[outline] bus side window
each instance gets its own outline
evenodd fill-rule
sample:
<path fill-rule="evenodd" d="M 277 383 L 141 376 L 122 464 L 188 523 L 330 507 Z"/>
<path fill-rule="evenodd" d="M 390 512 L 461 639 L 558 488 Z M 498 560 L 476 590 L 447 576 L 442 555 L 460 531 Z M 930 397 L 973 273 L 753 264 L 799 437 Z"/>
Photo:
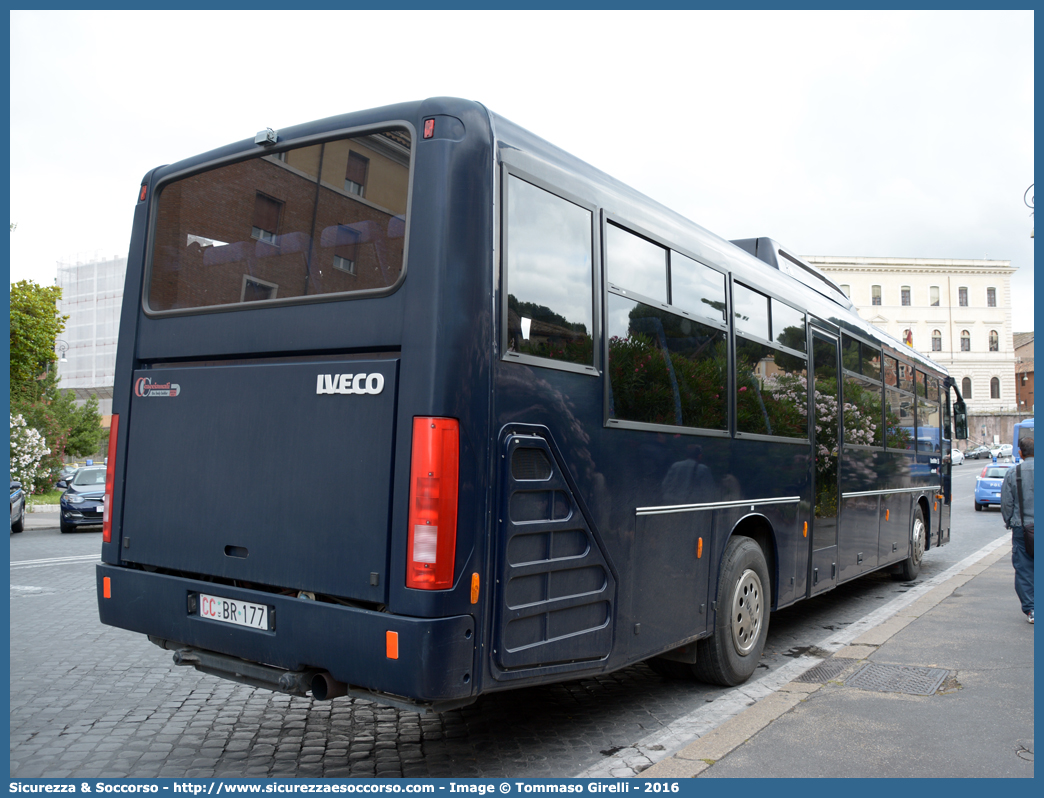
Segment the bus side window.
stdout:
<path fill-rule="evenodd" d="M 507 351 L 593 367 L 593 289 L 592 212 L 513 175 L 509 175 L 507 203 L 506 265 L 507 317 Z"/>
<path fill-rule="evenodd" d="M 606 261 L 608 283 L 664 303 L 668 302 L 667 287 L 667 250 L 610 222 L 607 226 Z"/>
<path fill-rule="evenodd" d="M 677 252 L 671 250 L 670 255 L 670 303 L 684 311 L 706 317 L 719 322 L 727 322 L 725 275 Z"/>

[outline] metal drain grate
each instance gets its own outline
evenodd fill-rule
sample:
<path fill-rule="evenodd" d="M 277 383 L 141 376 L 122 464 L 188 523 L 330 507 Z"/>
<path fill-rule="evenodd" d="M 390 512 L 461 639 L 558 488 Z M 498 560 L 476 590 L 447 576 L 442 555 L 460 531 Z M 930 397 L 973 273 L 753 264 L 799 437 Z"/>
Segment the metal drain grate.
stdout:
<path fill-rule="evenodd" d="M 845 686 L 871 691 L 894 692 L 928 696 L 934 694 L 949 673 L 947 669 L 868 663 L 845 681 Z"/>
<path fill-rule="evenodd" d="M 857 660 L 841 658 L 831 658 L 810 669 L 793 681 L 808 683 L 823 683 L 837 678 L 856 662 Z"/>

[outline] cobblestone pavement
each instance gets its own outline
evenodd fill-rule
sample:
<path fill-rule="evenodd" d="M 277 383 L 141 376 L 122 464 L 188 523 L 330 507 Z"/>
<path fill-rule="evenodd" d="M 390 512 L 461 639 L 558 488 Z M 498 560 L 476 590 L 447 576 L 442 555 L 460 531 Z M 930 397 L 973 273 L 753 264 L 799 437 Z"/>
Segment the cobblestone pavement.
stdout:
<path fill-rule="evenodd" d="M 607 676 L 486 696 L 470 707 L 426 717 L 348 697 L 320 703 L 239 685 L 173 665 L 170 654 L 148 643 L 143 636 L 101 625 L 97 618 L 94 570 L 100 535 L 92 532 L 61 536 L 56 530 L 30 530 L 11 537 L 11 777 L 373 777 L 567 777 L 581 773 L 660 728 L 722 696 L 726 690 L 691 683 L 666 681 L 641 664 Z M 851 623 L 910 587 L 878 574 L 773 615 L 767 649 L 758 674 L 769 672 L 801 654 L 827 630 Z M 928 553 L 922 573 L 927 576 L 940 572 L 998 534 L 999 514 L 969 513 L 965 531 L 948 546 Z"/>

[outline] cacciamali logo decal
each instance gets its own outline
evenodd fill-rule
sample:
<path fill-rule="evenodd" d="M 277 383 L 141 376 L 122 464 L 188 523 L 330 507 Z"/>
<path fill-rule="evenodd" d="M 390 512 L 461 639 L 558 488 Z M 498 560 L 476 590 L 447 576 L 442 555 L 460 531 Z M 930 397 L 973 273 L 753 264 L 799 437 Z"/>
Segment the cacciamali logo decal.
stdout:
<path fill-rule="evenodd" d="M 134 392 L 137 397 L 177 397 L 180 393 L 180 385 L 171 383 L 155 383 L 148 377 L 142 377 L 135 380 Z"/>
<path fill-rule="evenodd" d="M 339 394 L 343 395 L 362 394 L 377 395 L 383 391 L 385 379 L 381 373 L 359 374 L 317 374 L 316 394 Z"/>

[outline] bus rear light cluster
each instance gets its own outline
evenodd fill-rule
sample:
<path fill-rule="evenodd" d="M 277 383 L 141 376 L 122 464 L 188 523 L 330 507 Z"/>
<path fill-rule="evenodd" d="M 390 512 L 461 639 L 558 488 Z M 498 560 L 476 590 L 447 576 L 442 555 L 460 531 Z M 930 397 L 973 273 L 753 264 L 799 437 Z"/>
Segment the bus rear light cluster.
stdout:
<path fill-rule="evenodd" d="M 118 431 L 118 415 L 114 414 L 111 418 L 106 469 L 104 503 L 103 504 L 103 542 L 107 543 L 111 542 L 112 532 L 112 512 L 114 485 L 114 477 L 116 457 L 116 446 Z"/>
<path fill-rule="evenodd" d="M 452 418 L 416 417 L 413 428 L 408 527 L 408 554 L 406 582 L 409 588 L 435 590 L 452 588 L 456 537 L 459 458 L 459 422 Z"/>

